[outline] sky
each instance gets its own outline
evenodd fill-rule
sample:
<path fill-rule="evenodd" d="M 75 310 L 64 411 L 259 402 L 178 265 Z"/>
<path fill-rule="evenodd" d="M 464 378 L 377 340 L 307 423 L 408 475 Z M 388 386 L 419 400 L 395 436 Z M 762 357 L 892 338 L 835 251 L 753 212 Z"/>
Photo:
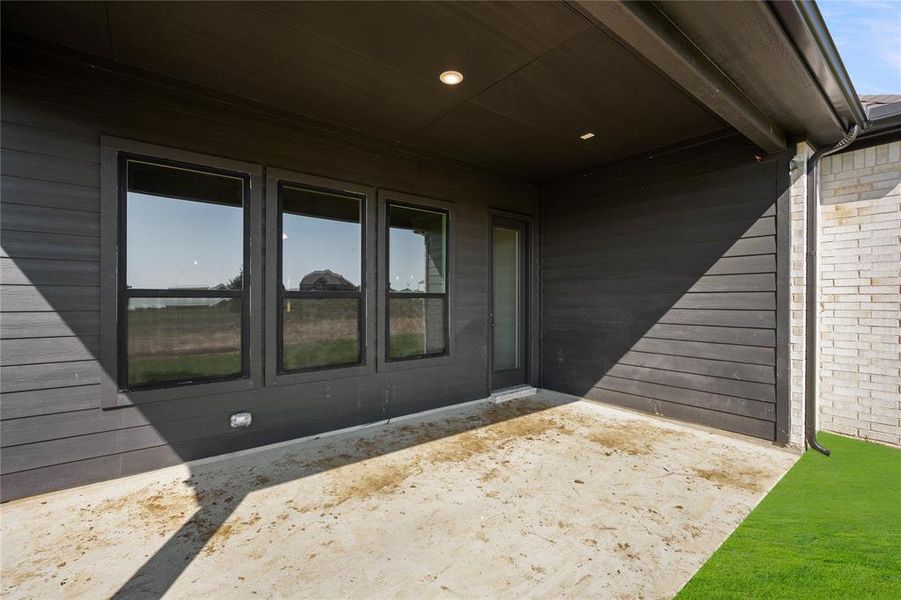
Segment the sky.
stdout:
<path fill-rule="evenodd" d="M 129 287 L 138 288 L 210 287 L 226 282 L 239 274 L 243 263 L 243 209 L 236 207 L 174 199 L 129 192 L 127 212 L 127 278 Z"/>
<path fill-rule="evenodd" d="M 853 83 L 858 95 L 887 94 L 901 94 L 901 0 L 819 0 L 817 3 Z"/>
<path fill-rule="evenodd" d="M 243 212 L 241 208 L 129 192 L 127 216 L 127 284 L 134 288 L 205 288 L 229 281 L 240 272 L 243 260 Z M 361 282 L 360 224 L 286 214 L 283 223 L 283 275 L 286 288 L 296 289 L 304 275 L 313 271 L 328 269 L 343 276 L 356 285 Z M 425 278 L 425 238 L 411 230 L 391 229 L 391 256 L 389 268 L 395 289 L 418 289 Z"/>

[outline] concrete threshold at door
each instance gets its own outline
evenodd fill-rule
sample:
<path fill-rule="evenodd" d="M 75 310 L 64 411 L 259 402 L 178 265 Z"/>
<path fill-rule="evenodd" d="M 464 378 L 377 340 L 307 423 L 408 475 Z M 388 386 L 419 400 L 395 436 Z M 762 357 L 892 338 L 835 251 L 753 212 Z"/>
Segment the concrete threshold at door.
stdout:
<path fill-rule="evenodd" d="M 525 385 L 501 389 L 493 392 L 490 397 L 490 400 L 497 404 L 507 401 L 519 398 L 531 396 L 537 394 L 537 389 L 531 386 Z"/>

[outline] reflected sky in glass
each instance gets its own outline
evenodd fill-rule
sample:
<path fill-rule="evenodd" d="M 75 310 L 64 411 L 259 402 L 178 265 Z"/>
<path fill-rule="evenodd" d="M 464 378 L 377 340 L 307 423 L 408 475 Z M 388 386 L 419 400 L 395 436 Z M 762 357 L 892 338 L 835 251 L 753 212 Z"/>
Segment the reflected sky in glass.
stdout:
<path fill-rule="evenodd" d="M 444 292 L 446 261 L 446 217 L 443 213 L 410 207 L 394 205 L 390 207 L 389 252 L 389 284 L 392 291 L 424 292 L 439 293 Z M 432 247 L 429 249 L 430 237 Z M 429 256 L 430 250 L 434 256 Z"/>
<path fill-rule="evenodd" d="M 390 255 L 390 263 L 389 268 L 391 289 L 395 291 L 410 290 L 424 292 L 426 287 L 426 247 L 425 236 L 407 229 L 391 228 L 389 241 Z"/>
<path fill-rule="evenodd" d="M 127 286 L 134 288 L 171 289 L 209 289 L 229 282 L 241 273 L 243 262 L 243 211 L 241 207 L 185 200 L 127 192 Z"/>

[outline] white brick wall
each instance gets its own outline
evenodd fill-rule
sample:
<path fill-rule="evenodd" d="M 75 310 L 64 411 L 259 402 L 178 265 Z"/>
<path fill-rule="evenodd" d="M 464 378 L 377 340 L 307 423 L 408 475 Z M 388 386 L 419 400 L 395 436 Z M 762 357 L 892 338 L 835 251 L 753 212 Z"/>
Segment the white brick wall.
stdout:
<path fill-rule="evenodd" d="M 901 446 L 901 141 L 888 144 L 828 157 L 821 162 L 820 232 L 819 346 L 820 354 L 819 429 Z M 800 260 L 803 286 L 803 237 L 798 243 L 796 236 L 794 193 L 792 199 L 792 397 L 792 441 L 795 441 L 795 426 L 804 424 L 795 421 L 795 378 L 799 378 L 803 390 L 803 361 L 796 359 L 795 336 L 795 259 Z M 796 253 L 795 243 L 801 244 L 800 254 Z M 803 318 L 803 287 L 800 310 Z"/>

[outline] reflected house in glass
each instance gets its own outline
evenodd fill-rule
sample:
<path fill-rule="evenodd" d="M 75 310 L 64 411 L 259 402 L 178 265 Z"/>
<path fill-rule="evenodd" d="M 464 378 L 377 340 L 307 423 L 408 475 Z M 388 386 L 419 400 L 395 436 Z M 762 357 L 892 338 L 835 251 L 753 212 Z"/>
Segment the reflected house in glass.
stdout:
<path fill-rule="evenodd" d="M 343 276 L 328 269 L 314 271 L 303 276 L 298 287 L 298 291 L 354 291 L 358 290 L 358 286 L 349 281 Z"/>
<path fill-rule="evenodd" d="M 388 245 L 388 267 L 386 275 L 388 279 L 388 360 L 407 360 L 444 354 L 447 350 L 447 284 L 448 216 L 445 211 L 390 202 L 387 206 L 389 228 Z"/>

